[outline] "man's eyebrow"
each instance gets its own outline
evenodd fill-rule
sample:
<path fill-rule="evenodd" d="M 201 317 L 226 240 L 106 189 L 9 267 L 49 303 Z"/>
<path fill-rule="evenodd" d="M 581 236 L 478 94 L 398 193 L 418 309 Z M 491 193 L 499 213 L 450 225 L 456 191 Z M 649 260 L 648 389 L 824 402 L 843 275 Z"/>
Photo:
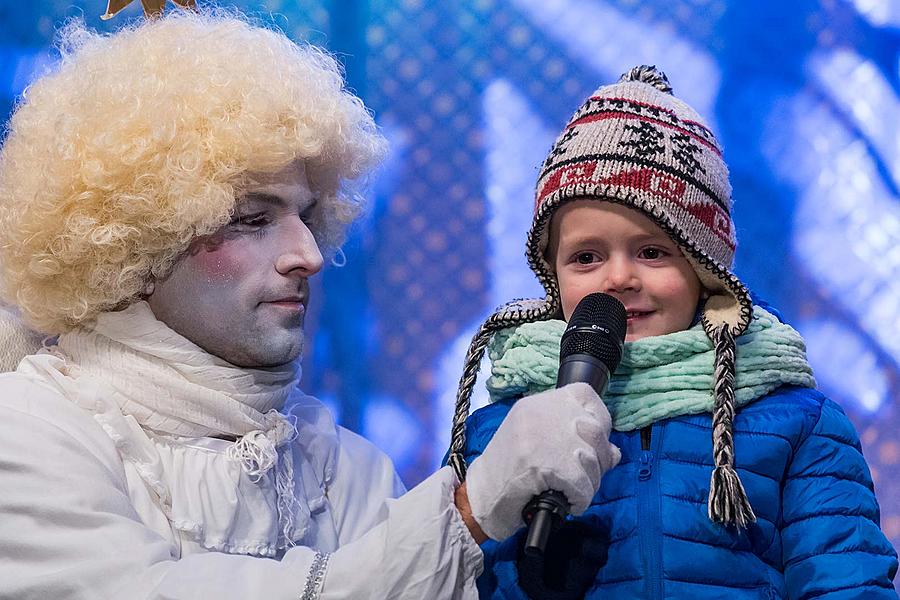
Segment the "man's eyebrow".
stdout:
<path fill-rule="evenodd" d="M 255 192 L 248 192 L 240 196 L 238 201 L 239 203 L 254 202 L 269 204 L 274 206 L 283 207 L 288 205 L 288 201 L 283 197 L 273 193 L 253 191 Z M 305 204 L 304 211 L 316 205 L 319 198 L 315 195 L 311 195 Z"/>
<path fill-rule="evenodd" d="M 238 201 L 242 203 L 245 202 L 258 202 L 282 206 L 286 205 L 287 203 L 285 199 L 277 195 L 264 192 L 249 192 L 240 196 Z"/>

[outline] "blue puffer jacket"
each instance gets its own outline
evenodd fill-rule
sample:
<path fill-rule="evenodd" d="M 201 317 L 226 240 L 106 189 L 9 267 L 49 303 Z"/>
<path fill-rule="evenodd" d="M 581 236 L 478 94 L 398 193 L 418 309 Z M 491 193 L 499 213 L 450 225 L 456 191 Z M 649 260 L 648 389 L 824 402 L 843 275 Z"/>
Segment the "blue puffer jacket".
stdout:
<path fill-rule="evenodd" d="M 606 600 L 620 598 L 761 599 L 784 598 L 872 599 L 897 597 L 891 582 L 897 569 L 897 554 L 879 529 L 879 512 L 872 481 L 854 429 L 841 408 L 817 391 L 807 388 L 783 387 L 739 410 L 734 423 L 736 466 L 758 520 L 741 533 L 708 520 L 707 499 L 713 466 L 711 418 L 707 413 L 661 420 L 643 432 L 613 432 L 610 440 L 622 450 L 622 462 L 604 476 L 588 515 L 598 520 L 609 533 L 608 561 L 597 573 L 586 597 Z M 478 582 L 482 598 L 500 599 L 527 598 L 517 585 L 516 552 L 509 548 L 511 541 L 485 543 L 485 571 Z M 512 401 L 492 404 L 473 413 L 467 425 L 467 462 L 479 456 L 511 407 Z"/>

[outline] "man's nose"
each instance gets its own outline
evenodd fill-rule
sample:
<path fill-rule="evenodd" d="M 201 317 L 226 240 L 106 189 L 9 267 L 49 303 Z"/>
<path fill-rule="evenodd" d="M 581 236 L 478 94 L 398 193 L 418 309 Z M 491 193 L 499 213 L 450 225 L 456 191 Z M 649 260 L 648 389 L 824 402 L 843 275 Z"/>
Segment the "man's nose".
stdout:
<path fill-rule="evenodd" d="M 286 227 L 284 232 L 283 251 L 276 260 L 276 270 L 283 275 L 295 274 L 305 277 L 310 277 L 321 270 L 324 262 L 323 257 L 313 234 L 302 220 L 297 218 L 297 222 Z"/>

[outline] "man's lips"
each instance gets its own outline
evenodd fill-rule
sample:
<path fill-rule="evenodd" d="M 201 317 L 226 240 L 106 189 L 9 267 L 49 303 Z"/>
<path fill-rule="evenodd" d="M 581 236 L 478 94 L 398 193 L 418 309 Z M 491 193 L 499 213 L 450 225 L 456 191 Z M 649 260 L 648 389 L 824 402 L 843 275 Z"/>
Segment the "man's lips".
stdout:
<path fill-rule="evenodd" d="M 280 298 L 273 300 L 263 302 L 263 304 L 267 304 L 283 308 L 295 310 L 301 310 L 305 311 L 306 303 L 306 299 L 298 296 L 287 296 L 289 297 Z"/>

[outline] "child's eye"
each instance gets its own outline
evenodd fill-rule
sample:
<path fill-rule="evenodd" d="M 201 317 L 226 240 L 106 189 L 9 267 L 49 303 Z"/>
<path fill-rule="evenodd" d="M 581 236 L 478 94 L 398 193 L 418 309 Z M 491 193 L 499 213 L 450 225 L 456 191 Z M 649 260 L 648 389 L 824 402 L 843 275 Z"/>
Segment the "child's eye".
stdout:
<path fill-rule="evenodd" d="M 655 247 L 649 247 L 641 250 L 639 257 L 649 260 L 656 260 L 664 257 L 669 254 L 663 249 Z"/>
<path fill-rule="evenodd" d="M 595 262 L 597 257 L 594 253 L 590 252 L 582 252 L 575 255 L 574 259 L 577 263 L 586 265 Z"/>

